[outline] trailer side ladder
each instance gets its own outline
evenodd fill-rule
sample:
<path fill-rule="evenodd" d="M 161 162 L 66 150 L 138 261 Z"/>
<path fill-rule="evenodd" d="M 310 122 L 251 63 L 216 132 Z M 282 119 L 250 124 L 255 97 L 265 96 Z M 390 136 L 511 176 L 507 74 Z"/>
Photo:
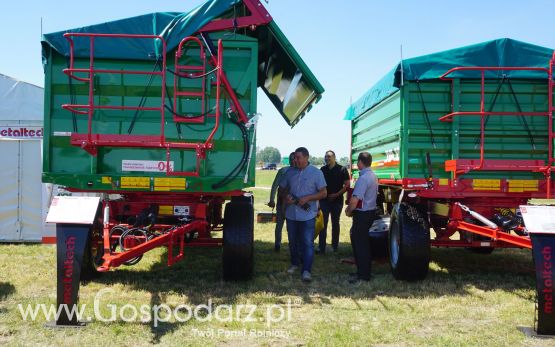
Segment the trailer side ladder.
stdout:
<path fill-rule="evenodd" d="M 166 175 L 171 176 L 200 176 L 200 161 L 206 158 L 206 151 L 213 148 L 213 138 L 219 127 L 221 114 L 220 107 L 221 87 L 226 88 L 227 95 L 235 96 L 234 92 L 226 78 L 223 69 L 223 44 L 219 39 L 217 52 L 211 61 L 214 67 L 216 79 L 215 126 L 204 142 L 178 142 L 166 141 L 165 135 L 166 113 L 166 42 L 161 36 L 155 35 L 75 33 L 67 33 L 63 36 L 69 41 L 70 49 L 70 56 L 69 67 L 63 70 L 65 74 L 74 79 L 88 84 L 88 104 L 63 104 L 61 107 L 78 115 L 87 115 L 87 133 L 72 133 L 70 141 L 72 145 L 81 147 L 92 155 L 96 155 L 99 147 L 120 147 L 161 148 L 166 149 Z M 162 46 L 161 54 L 157 59 L 162 62 L 160 71 L 100 69 L 95 67 L 94 47 L 95 39 L 119 39 L 117 38 L 138 39 L 148 39 L 161 42 Z M 94 76 L 100 74 L 112 74 L 157 76 L 161 77 L 160 103 L 159 107 L 116 105 L 95 105 L 95 95 Z M 160 135 L 103 134 L 93 133 L 93 119 L 96 110 L 120 110 L 147 111 L 160 112 Z M 196 151 L 196 171 L 174 171 L 170 165 L 170 149 L 191 150 Z M 89 38 L 89 68 L 75 68 L 73 37 Z M 188 41 L 200 42 L 197 38 L 187 37 L 181 41 L 180 48 Z M 182 50 L 178 50 L 176 54 L 176 63 L 179 58 L 177 54 L 182 54 Z M 202 94 L 203 103 L 205 92 L 204 88 L 198 95 Z M 180 70 L 191 68 L 177 65 Z M 202 74 L 204 79 L 205 72 L 203 67 Z M 183 92 L 177 96 L 184 96 Z M 200 56 L 204 54 L 203 49 Z"/>

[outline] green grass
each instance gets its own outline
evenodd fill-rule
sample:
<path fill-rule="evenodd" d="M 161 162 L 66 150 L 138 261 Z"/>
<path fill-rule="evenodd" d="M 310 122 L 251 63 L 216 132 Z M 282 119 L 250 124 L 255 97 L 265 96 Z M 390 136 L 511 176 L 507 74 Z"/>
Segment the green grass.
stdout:
<path fill-rule="evenodd" d="M 256 186 L 259 187 L 271 187 L 272 184 L 275 177 L 277 173 L 277 170 L 256 170 Z"/>
<path fill-rule="evenodd" d="M 190 249 L 184 261 L 170 268 L 166 266 L 165 249 L 151 251 L 137 266 L 119 268 L 81 287 L 80 302 L 92 306 L 94 297 L 101 288 L 109 288 L 114 291 L 103 296 L 101 313 L 108 315 L 107 302 L 121 306 L 130 303 L 138 307 L 143 304 L 154 305 L 164 303 L 174 307 L 181 304 L 195 305 L 206 304 L 210 298 L 214 304 L 257 304 L 259 308 L 256 313 L 257 322 L 245 323 L 235 321 L 226 323 L 191 321 L 184 323 L 172 321 L 153 327 L 152 323 L 94 322 L 82 329 L 53 330 L 44 328 L 44 318 L 34 322 L 22 321 L 17 304 L 55 303 L 55 247 L 39 245 L 0 245 L 0 345 L 96 345 L 139 346 L 152 344 L 208 346 L 295 345 L 332 346 L 345 345 L 416 346 L 480 346 L 553 345 L 554 341 L 526 337 L 519 329 L 533 326 L 535 293 L 533 268 L 530 252 L 525 250 L 499 250 L 488 256 L 472 254 L 463 250 L 433 249 L 429 276 L 425 281 L 414 283 L 399 282 L 393 279 L 386 264 L 376 264 L 373 268 L 374 279 L 369 283 L 353 286 L 346 282 L 353 267 L 339 263 L 340 259 L 351 255 L 348 233 L 350 219 L 342 217 L 340 253 L 315 257 L 312 283 L 304 285 L 296 275 L 288 275 L 285 271 L 289 265 L 287 248 L 276 254 L 273 250 L 273 224 L 255 224 L 256 254 L 255 279 L 245 283 L 226 283 L 221 280 L 220 249 Z M 273 337 L 227 337 L 202 338 L 194 335 L 194 329 L 266 330 L 265 306 L 285 303 L 292 301 L 291 319 L 272 324 L 270 328 L 282 330 L 291 335 L 285 339 Z M 256 211 L 267 211 L 268 189 L 254 189 Z M 258 171 L 257 187 L 269 186 L 276 172 Z"/>

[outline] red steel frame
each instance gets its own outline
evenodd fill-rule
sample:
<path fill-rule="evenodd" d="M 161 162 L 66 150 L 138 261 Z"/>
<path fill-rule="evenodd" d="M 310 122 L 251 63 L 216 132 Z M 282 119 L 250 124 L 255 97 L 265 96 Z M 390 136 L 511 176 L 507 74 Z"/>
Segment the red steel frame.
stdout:
<path fill-rule="evenodd" d="M 449 80 L 453 82 L 453 78 L 446 77 L 457 71 L 480 71 L 481 83 L 481 90 L 480 111 L 452 112 L 440 118 L 440 121 L 451 122 L 453 117 L 458 116 L 480 116 L 480 159 L 477 165 L 474 160 L 463 160 L 457 159 L 446 162 L 446 170 L 453 172 L 453 180 L 456 180 L 458 175 L 467 173 L 474 170 L 477 171 L 483 170 L 492 171 L 524 171 L 541 172 L 545 175 L 546 181 L 546 190 L 547 198 L 551 198 L 551 173 L 553 169 L 553 141 L 554 135 L 552 127 L 554 106 L 553 108 L 553 81 L 552 81 L 555 53 L 549 63 L 549 68 L 531 67 L 457 67 L 449 70 L 440 77 L 441 80 Z M 547 163 L 536 160 L 485 160 L 485 117 L 490 115 L 505 116 L 540 116 L 548 118 L 548 159 Z M 485 111 L 485 75 L 486 71 L 537 71 L 546 73 L 548 81 L 548 108 L 547 112 L 490 112 Z"/>
<path fill-rule="evenodd" d="M 384 186 L 401 187 L 407 190 L 416 191 L 419 197 L 424 199 L 445 201 L 449 206 L 449 221 L 444 232 L 431 241 L 431 245 L 437 247 L 506 247 L 531 248 L 531 242 L 529 237 L 516 235 L 504 231 L 499 228 L 494 229 L 484 226 L 477 225 L 464 221 L 464 212 L 455 201 L 470 201 L 474 202 L 473 208 L 484 214 L 492 211 L 492 206 L 505 207 L 509 206 L 514 207 L 526 203 L 529 198 L 551 198 L 552 185 L 551 174 L 554 170 L 553 143 L 555 136 L 553 129 L 553 114 L 555 110 L 553 103 L 553 92 L 555 85 L 552 77 L 555 70 L 555 51 L 549 63 L 549 68 L 529 67 L 458 67 L 451 69 L 442 75 L 440 79 L 453 81 L 453 77 L 447 77 L 456 71 L 480 71 L 481 89 L 480 111 L 452 112 L 440 118 L 441 121 L 450 122 L 454 116 L 480 116 L 480 159 L 458 159 L 445 161 L 445 170 L 454 173 L 448 185 L 441 185 L 439 179 L 422 179 L 414 178 L 392 179 L 380 179 L 379 184 Z M 548 118 L 548 162 L 541 160 L 485 160 L 485 117 L 490 115 L 507 116 L 539 116 Z M 548 82 L 548 112 L 485 112 L 485 79 L 486 71 L 537 71 L 546 73 Z M 500 189 L 496 191 L 478 191 L 473 188 L 472 179 L 460 179 L 458 176 L 473 171 L 523 171 L 540 172 L 545 175 L 545 181 L 539 182 L 537 192 L 510 193 L 508 180 L 500 179 Z M 458 231 L 467 232 L 489 238 L 492 240 L 478 241 L 452 240 L 448 238 Z"/>
<path fill-rule="evenodd" d="M 97 155 L 97 146 L 123 147 L 158 148 L 166 148 L 167 170 L 167 176 L 199 176 L 200 168 L 200 161 L 206 157 L 205 151 L 213 148 L 212 140 L 220 124 L 220 88 L 222 84 L 227 96 L 231 100 L 232 111 L 236 113 L 240 122 L 248 123 L 248 118 L 223 70 L 222 60 L 223 54 L 223 46 L 218 41 L 218 55 L 209 57 L 210 64 L 217 70 L 216 123 L 214 128 L 204 143 L 166 142 L 164 133 L 165 113 L 166 57 L 167 47 L 166 42 L 162 36 L 156 35 L 114 34 L 76 33 L 67 33 L 63 36 L 68 40 L 70 47 L 70 59 L 69 68 L 63 70 L 68 76 L 82 82 L 89 83 L 89 97 L 87 105 L 64 104 L 63 108 L 77 114 L 88 114 L 87 134 L 71 134 L 71 145 L 79 146 L 93 155 Z M 94 105 L 94 86 L 91 82 L 94 75 L 100 73 L 153 75 L 162 77 L 161 103 L 160 107 L 144 107 L 100 105 Z M 94 68 L 94 44 L 96 38 L 110 38 L 115 39 L 122 38 L 159 40 L 162 44 L 162 71 L 115 70 Z M 92 133 L 92 118 L 96 109 L 152 111 L 160 112 L 160 136 L 128 135 L 109 135 Z M 258 25 L 266 25 L 273 20 L 259 0 L 244 0 L 243 2 L 250 14 L 238 18 L 213 20 L 200 29 L 197 33 L 202 33 L 243 28 L 255 29 Z M 186 150 L 195 150 L 197 157 L 196 170 L 192 172 L 176 172 L 171 170 L 169 163 L 170 148 Z M 89 67 L 85 69 L 74 68 L 74 37 L 83 37 L 88 38 L 90 43 L 89 62 Z M 178 54 L 182 54 L 181 49 L 185 42 L 193 40 L 199 44 L 203 52 L 204 50 L 202 44 L 196 37 L 187 37 L 180 42 L 176 56 L 176 68 L 178 65 Z M 88 73 L 87 78 L 77 76 L 78 73 Z M 201 56 L 205 55 L 201 51 Z"/>
<path fill-rule="evenodd" d="M 155 111 L 160 112 L 161 118 L 161 124 L 159 140 L 154 147 L 160 147 L 165 141 L 164 132 L 165 116 L 164 112 L 165 92 L 165 88 L 162 88 L 161 93 L 162 98 L 160 107 L 140 107 L 126 106 L 94 105 L 94 83 L 93 78 L 95 73 L 135 74 L 161 76 L 162 80 L 162 87 L 166 82 L 166 41 L 159 35 L 106 34 L 85 33 L 67 33 L 63 36 L 68 40 L 70 47 L 70 57 L 69 68 L 63 70 L 63 72 L 72 78 L 89 84 L 88 99 L 88 105 L 65 104 L 61 107 L 77 114 L 88 114 L 88 119 L 87 134 L 72 134 L 71 143 L 80 146 L 94 155 L 96 155 L 96 146 L 108 145 L 113 143 L 119 144 L 114 136 L 121 140 L 126 139 L 120 135 L 114 135 L 106 137 L 96 134 L 92 134 L 92 120 L 95 109 L 132 110 Z M 96 38 L 121 38 L 148 39 L 161 40 L 163 53 L 162 60 L 162 71 L 142 71 L 132 70 L 122 71 L 107 69 L 94 69 L 94 46 Z M 89 39 L 89 68 L 85 69 L 74 68 L 74 37 L 84 37 Z M 130 148 L 144 143 L 145 147 L 153 147 L 151 136 L 145 144 L 144 138 L 140 140 L 133 136 L 127 136 L 127 141 L 121 141 Z M 85 78 L 76 76 L 76 73 L 87 73 L 89 77 Z M 86 109 L 86 111 L 79 110 Z"/>
<path fill-rule="evenodd" d="M 98 146 L 157 148 L 166 148 L 167 176 L 199 176 L 200 160 L 205 158 L 205 151 L 213 148 L 212 140 L 220 124 L 220 105 L 221 85 L 231 102 L 231 108 L 241 122 L 248 123 L 248 116 L 241 105 L 223 69 L 223 48 L 222 41 L 218 40 L 218 49 L 217 56 L 211 55 L 208 61 L 215 68 L 217 76 L 216 90 L 216 109 L 214 129 L 203 143 L 167 142 L 164 135 L 165 114 L 166 56 L 167 48 L 165 39 L 158 35 L 104 34 L 80 33 L 68 33 L 63 36 L 70 42 L 70 67 L 62 71 L 70 77 L 89 84 L 89 99 L 87 105 L 64 104 L 62 107 L 74 113 L 88 115 L 87 134 L 71 134 L 71 144 L 82 148 L 96 156 Z M 124 201 L 103 201 L 103 207 L 112 204 L 135 204 L 145 203 L 146 199 L 153 204 L 179 204 L 188 203 L 196 206 L 192 222 L 176 227 L 157 224 L 153 229 L 164 230 L 164 233 L 149 240 L 144 240 L 135 236 L 124 252 L 111 252 L 110 230 L 117 224 L 111 219 L 104 224 L 102 233 L 103 263 L 97 270 L 107 271 L 160 246 L 168 246 L 168 266 L 184 258 L 184 247 L 216 247 L 222 245 L 222 238 L 212 238 L 210 233 L 221 220 L 221 216 L 211 216 L 216 219 L 216 224 L 210 225 L 207 215 L 208 201 L 216 201 L 220 215 L 224 198 L 242 195 L 242 190 L 229 192 L 204 194 L 200 193 L 162 194 L 140 193 L 128 194 Z M 160 107 L 104 106 L 94 104 L 94 93 L 93 76 L 100 73 L 155 75 L 162 77 L 161 103 Z M 158 72 L 127 70 L 94 69 L 94 43 L 96 38 L 113 39 L 123 38 L 159 40 L 162 44 L 162 70 Z M 95 110 L 99 109 L 154 111 L 160 112 L 161 121 L 160 136 L 122 135 L 92 134 L 92 120 Z M 243 28 L 254 30 L 257 26 L 269 24 L 273 19 L 259 0 L 242 0 L 249 13 L 241 17 L 229 19 L 215 19 L 201 28 L 198 33 L 205 33 Z M 196 172 L 173 172 L 169 166 L 171 148 L 196 151 L 197 156 Z M 89 68 L 79 69 L 74 67 L 74 37 L 85 37 L 90 39 Z M 203 44 L 195 37 L 183 38 L 179 44 L 175 59 L 176 75 L 180 74 L 178 60 L 182 53 L 182 48 L 188 40 L 196 42 L 201 47 L 201 60 L 205 58 Z M 185 243 L 185 236 L 196 231 L 199 235 L 189 243 Z M 179 253 L 173 256 L 173 245 L 179 245 Z M 87 73 L 88 77 L 76 76 L 80 73 Z M 178 85 L 174 78 L 174 89 Z M 206 73 L 204 64 L 202 74 Z M 174 98 L 174 111 L 176 103 Z"/>
<path fill-rule="evenodd" d="M 215 125 L 212 131 L 204 143 L 172 142 L 166 142 L 164 134 L 165 120 L 165 105 L 166 65 L 166 42 L 161 36 L 153 35 L 107 34 L 73 33 L 67 33 L 63 35 L 70 42 L 70 67 L 62 71 L 70 77 L 89 83 L 89 105 L 81 105 L 63 104 L 63 108 L 75 113 L 88 115 L 88 121 L 87 134 L 71 134 L 71 144 L 80 146 L 92 154 L 96 155 L 98 146 L 154 148 L 166 148 L 166 173 L 170 176 L 199 176 L 200 170 L 200 160 L 205 158 L 205 151 L 213 148 L 212 140 L 219 127 L 220 119 L 220 91 L 223 61 L 223 46 L 220 39 L 218 43 L 218 55 L 215 62 L 215 67 L 217 76 L 216 89 L 216 104 Z M 91 82 L 95 73 L 134 74 L 154 75 L 162 77 L 161 98 L 161 107 L 147 107 L 94 105 L 94 86 Z M 97 37 L 108 38 L 155 39 L 162 41 L 162 71 L 113 70 L 107 69 L 94 69 L 94 42 Z M 92 133 L 92 119 L 95 109 L 135 110 L 160 112 L 160 136 L 128 135 L 105 135 Z M 192 172 L 177 172 L 172 170 L 170 166 L 170 148 L 175 148 L 187 150 L 195 150 L 197 155 L 196 170 Z M 82 69 L 74 68 L 74 46 L 73 37 L 85 37 L 90 39 L 89 69 Z M 74 75 L 81 72 L 87 72 L 90 77 L 84 78 Z M 197 38 L 184 38 L 180 44 L 180 49 L 183 42 Z M 79 108 L 86 108 L 88 111 L 80 111 Z M 176 55 L 176 63 L 178 58 L 179 49 Z"/>
<path fill-rule="evenodd" d="M 115 225 L 132 226 L 116 222 L 112 217 L 104 224 L 102 233 L 103 263 L 98 267 L 98 271 L 107 271 L 111 268 L 116 267 L 153 249 L 162 246 L 168 246 L 168 266 L 172 265 L 178 261 L 184 259 L 184 247 L 218 247 L 222 245 L 222 239 L 212 237 L 210 231 L 215 227 L 208 222 L 208 207 L 210 203 L 221 207 L 224 202 L 223 197 L 214 196 L 201 201 L 198 197 L 179 194 L 166 195 L 162 194 L 140 194 L 136 193 L 128 195 L 124 201 L 103 201 L 103 209 L 109 206 L 110 214 L 120 214 L 127 209 L 127 215 L 135 215 L 142 209 L 152 204 L 161 205 L 185 205 L 190 207 L 193 221 L 187 224 L 175 227 L 171 225 L 157 224 L 150 229 L 164 233 L 149 240 L 145 240 L 144 237 L 138 236 L 131 238 L 131 242 L 125 244 L 127 251 L 117 252 L 112 251 L 111 246 L 118 241 L 118 235 L 109 236 L 112 229 Z M 186 243 L 185 239 L 186 235 L 197 232 L 197 237 Z M 211 219 L 217 224 L 221 223 L 221 215 L 212 215 Z M 174 245 L 180 247 L 178 252 L 174 257 L 173 250 Z M 100 246 L 97 239 L 97 246 Z"/>

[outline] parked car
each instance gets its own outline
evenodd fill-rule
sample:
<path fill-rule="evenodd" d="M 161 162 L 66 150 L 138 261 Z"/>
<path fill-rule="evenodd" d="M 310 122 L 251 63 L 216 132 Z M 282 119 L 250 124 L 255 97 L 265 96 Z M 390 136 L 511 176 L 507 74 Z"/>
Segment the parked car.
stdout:
<path fill-rule="evenodd" d="M 277 170 L 277 165 L 275 163 L 271 163 L 266 165 L 261 169 L 264 170 Z"/>

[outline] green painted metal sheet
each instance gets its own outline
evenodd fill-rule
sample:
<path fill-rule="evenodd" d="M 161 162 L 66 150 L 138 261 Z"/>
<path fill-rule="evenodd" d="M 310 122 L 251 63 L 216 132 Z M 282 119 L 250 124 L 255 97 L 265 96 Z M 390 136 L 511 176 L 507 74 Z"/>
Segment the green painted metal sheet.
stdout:
<path fill-rule="evenodd" d="M 209 0 L 190 12 L 182 13 L 156 13 L 44 35 L 42 43 L 45 75 L 45 126 L 43 180 L 81 190 L 99 191 L 118 190 L 156 191 L 157 178 L 165 177 L 165 173 L 129 171 L 128 163 L 162 162 L 167 158 L 165 149 L 101 147 L 96 157 L 70 144 L 70 133 L 86 134 L 87 120 L 85 115 L 75 115 L 61 108 L 63 104 L 88 104 L 88 84 L 67 78 L 61 71 L 68 66 L 69 46 L 63 34 L 67 32 L 111 34 L 145 34 L 162 36 L 167 42 L 167 68 L 172 69 L 175 50 L 180 40 L 194 34 L 208 22 L 222 18 L 231 18 L 242 11 L 242 2 L 237 0 Z M 321 97 L 324 89 L 274 21 L 254 29 L 213 33 L 209 34 L 214 42 L 220 38 L 224 40 L 224 70 L 243 108 L 251 119 L 257 112 L 257 87 L 262 87 L 279 112 L 290 126 L 294 126 Z M 214 138 L 214 148 L 208 151 L 206 160 L 201 161 L 200 177 L 187 177 L 185 187 L 172 189 L 181 192 L 224 192 L 254 186 L 255 152 L 252 156 L 246 181 L 244 168 L 240 173 L 233 171 L 245 153 L 241 130 L 225 115 L 230 103 L 224 98 L 220 105 L 222 112 L 221 124 Z M 94 76 L 95 105 L 159 107 L 161 103 L 162 82 L 160 77 L 99 73 Z M 95 42 L 95 69 L 154 71 L 161 69 L 155 64 L 161 53 L 160 40 L 120 38 L 116 39 L 98 38 Z M 159 135 L 161 131 L 159 112 L 146 111 L 96 110 L 93 118 L 92 133 L 119 135 Z M 166 112 L 164 136 L 166 141 L 203 143 L 214 126 L 215 118 L 207 115 L 202 123 L 176 125 L 170 112 Z M 193 171 L 196 163 L 195 151 L 171 149 L 170 156 L 175 171 Z M 197 116 L 203 113 L 201 100 L 197 97 L 179 97 L 174 112 L 188 116 Z M 75 68 L 88 68 L 89 40 L 84 38 L 75 38 Z M 206 90 L 205 113 L 215 113 L 215 89 L 213 75 L 205 84 Z M 198 92 L 202 86 L 198 80 L 179 79 L 179 91 Z M 180 65 L 198 65 L 198 48 L 189 47 Z M 165 105 L 173 105 L 173 77 L 168 71 Z M 125 188 L 122 182 L 134 177 L 147 177 L 150 181 L 133 188 Z M 231 173 L 234 178 L 226 185 L 219 187 L 212 186 Z M 248 132 L 248 147 L 256 148 L 253 127 Z"/>
<path fill-rule="evenodd" d="M 352 159 L 354 163 L 360 151 L 366 150 L 372 154 L 374 161 L 373 168 L 381 179 L 404 178 L 425 178 L 429 175 L 426 163 L 426 153 L 430 153 L 434 178 L 450 178 L 451 174 L 445 171 L 445 161 L 453 159 L 479 159 L 480 116 L 455 117 L 453 122 L 441 122 L 439 118 L 454 111 L 480 111 L 481 83 L 476 72 L 453 75 L 453 82 L 438 80 L 440 76 L 452 68 L 463 66 L 497 66 L 548 67 L 553 50 L 509 39 L 500 39 L 403 61 L 404 83 L 401 87 L 399 78 L 400 66 L 389 73 L 347 110 L 346 117 L 352 120 Z M 514 160 L 534 159 L 548 161 L 548 117 L 521 116 L 489 116 L 485 133 L 485 159 Z M 547 76 L 545 72 L 507 72 L 510 84 L 506 81 L 501 85 L 502 73 L 486 73 L 485 96 L 485 110 L 497 112 L 519 112 L 518 104 L 523 112 L 547 112 L 548 99 Z M 463 177 L 472 178 L 542 179 L 544 174 L 528 172 L 514 172 L 472 171 Z M 384 161 L 391 164 L 382 165 Z"/>
<path fill-rule="evenodd" d="M 428 174 L 426 163 L 426 153 L 430 153 L 434 178 L 450 178 L 450 173 L 445 171 L 445 161 L 452 159 L 479 159 L 479 148 L 480 122 L 478 116 L 467 116 L 455 118 L 455 123 L 441 122 L 439 118 L 451 112 L 452 98 L 452 88 L 455 88 L 457 111 L 476 111 L 480 109 L 480 81 L 475 79 L 456 79 L 452 87 L 451 83 L 439 80 L 420 82 L 420 90 L 416 82 L 406 82 L 401 90 L 383 101 L 352 121 L 352 158 L 354 163 L 359 151 L 370 151 L 374 160 L 374 169 L 379 178 L 425 178 Z M 520 117 L 490 116 L 486 126 L 485 139 L 485 159 L 523 160 L 528 159 L 547 160 L 547 118 L 531 116 Z M 499 85 L 499 79 L 487 80 L 485 91 L 485 109 L 499 112 L 518 112 L 515 96 L 523 112 L 546 112 L 548 99 L 547 92 L 547 82 L 539 80 L 511 79 L 514 96 L 506 82 L 501 87 L 495 105 L 491 106 Z M 543 179 L 543 174 L 528 172 L 508 172 L 472 171 L 463 177 L 471 178 Z M 399 159 L 398 166 L 383 166 L 378 163 L 388 159 L 392 161 Z M 424 110 L 428 113 L 429 127 Z"/>
<path fill-rule="evenodd" d="M 373 169 L 379 178 L 400 178 L 400 168 L 398 163 L 398 159 L 400 144 L 400 104 L 401 97 L 400 93 L 396 93 L 352 122 L 352 143 L 351 162 L 356 163 L 357 157 L 360 152 L 369 151 L 373 158 Z M 354 176 L 357 176 L 357 170 L 354 170 Z"/>
<path fill-rule="evenodd" d="M 158 191 L 155 180 L 167 177 L 164 172 L 126 171 L 123 161 L 166 161 L 166 149 L 144 148 L 100 147 L 98 155 L 94 157 L 81 148 L 70 144 L 70 133 L 87 133 L 87 115 L 76 115 L 77 132 L 73 126 L 72 113 L 62 108 L 63 103 L 87 104 L 88 92 L 86 83 L 70 80 L 62 71 L 68 61 L 53 49 L 46 64 L 45 105 L 45 129 L 43 181 L 50 182 L 82 190 L 100 191 L 105 190 Z M 221 124 L 214 138 L 214 149 L 207 152 L 207 159 L 202 161 L 200 177 L 186 177 L 186 185 L 172 190 L 178 192 L 224 192 L 254 185 L 255 155 L 251 159 L 248 178 L 244 183 L 245 168 L 229 184 L 217 189 L 211 187 L 232 171 L 243 156 L 243 143 L 240 129 L 230 121 L 225 112 L 230 105 L 223 97 L 220 106 L 222 111 Z M 238 35 L 224 39 L 224 69 L 232 86 L 236 90 L 242 106 L 251 117 L 257 112 L 256 101 L 258 57 L 258 43 L 254 38 Z M 144 107 L 158 107 L 161 102 L 161 77 L 155 77 L 148 88 L 149 77 L 140 75 L 98 74 L 95 79 L 95 104 L 136 106 L 143 102 Z M 121 135 L 129 133 L 130 126 L 136 114 L 136 121 L 131 135 L 160 135 L 160 112 L 149 111 L 98 110 L 93 118 L 92 133 Z M 181 139 L 171 113 L 166 112 L 165 141 L 180 142 L 203 142 L 214 126 L 215 118 L 208 115 L 201 124 L 181 123 Z M 151 71 L 155 68 L 152 61 L 100 59 L 95 63 L 95 68 L 101 68 Z M 170 159 L 174 164 L 174 171 L 193 171 L 196 163 L 195 151 L 171 149 Z M 176 112 L 194 115 L 200 113 L 201 99 L 184 101 L 181 97 Z M 206 86 L 209 90 L 206 106 L 214 114 L 216 92 L 212 79 L 207 79 Z M 123 182 L 130 177 L 147 177 L 150 183 L 135 188 L 125 188 Z M 191 48 L 180 64 L 194 64 L 199 51 Z M 166 104 L 170 106 L 173 95 L 173 78 L 168 78 L 167 85 L 168 99 Z M 186 80 L 180 84 L 180 90 L 193 90 L 195 80 Z M 249 132 L 249 145 L 255 141 L 252 128 Z M 85 60 L 79 60 L 78 65 L 85 66 L 89 63 Z M 214 41 L 223 35 L 212 34 Z M 196 102 L 196 108 L 186 104 Z M 168 57 L 174 56 L 175 52 L 169 52 Z"/>

